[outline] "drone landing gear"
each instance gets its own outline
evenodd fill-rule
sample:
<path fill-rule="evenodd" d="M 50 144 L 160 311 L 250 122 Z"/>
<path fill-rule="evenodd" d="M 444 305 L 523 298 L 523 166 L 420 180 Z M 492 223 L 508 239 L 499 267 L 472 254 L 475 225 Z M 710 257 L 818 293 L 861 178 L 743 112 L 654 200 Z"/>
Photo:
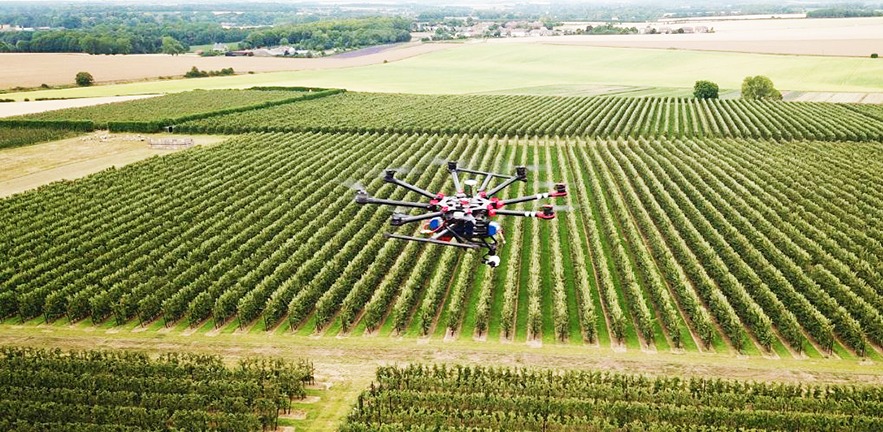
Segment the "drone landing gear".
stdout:
<path fill-rule="evenodd" d="M 486 264 L 492 268 L 494 268 L 498 267 L 501 261 L 500 257 L 497 255 L 488 255 L 484 257 L 483 263 Z"/>

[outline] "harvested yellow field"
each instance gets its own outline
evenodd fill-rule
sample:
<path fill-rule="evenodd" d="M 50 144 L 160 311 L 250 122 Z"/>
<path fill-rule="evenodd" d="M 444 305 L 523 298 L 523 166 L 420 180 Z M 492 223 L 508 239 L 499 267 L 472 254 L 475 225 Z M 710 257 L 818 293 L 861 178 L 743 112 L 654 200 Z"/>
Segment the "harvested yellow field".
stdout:
<path fill-rule="evenodd" d="M 868 18 L 826 19 L 780 19 L 713 21 L 683 21 L 623 24 L 641 29 L 649 26 L 657 29 L 668 28 L 672 30 L 682 27 L 713 29 L 713 33 L 614 35 L 598 35 L 546 38 L 507 39 L 503 42 L 534 42 L 573 45 L 693 50 L 805 55 L 868 57 L 871 53 L 883 51 L 883 17 Z"/>
<path fill-rule="evenodd" d="M 363 66 L 397 60 L 449 48 L 452 44 L 424 44 L 418 42 L 399 45 L 377 51 L 370 51 L 364 55 L 353 55 L 310 59 L 302 58 L 248 57 L 201 57 L 191 54 L 176 56 L 158 54 L 136 55 L 94 55 L 70 53 L 0 53 L 0 89 L 19 87 L 37 87 L 42 84 L 53 85 L 73 84 L 75 75 L 81 71 L 90 71 L 98 84 L 105 83 L 174 77 L 179 78 L 194 66 L 202 70 L 218 70 L 231 67 L 238 73 L 333 69 Z"/>

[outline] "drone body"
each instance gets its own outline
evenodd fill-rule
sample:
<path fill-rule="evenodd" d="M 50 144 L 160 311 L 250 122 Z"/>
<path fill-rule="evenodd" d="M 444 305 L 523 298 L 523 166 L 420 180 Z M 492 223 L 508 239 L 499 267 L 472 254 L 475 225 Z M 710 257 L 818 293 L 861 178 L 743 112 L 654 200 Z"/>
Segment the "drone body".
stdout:
<path fill-rule="evenodd" d="M 500 262 L 497 237 L 503 233 L 500 224 L 491 219 L 497 216 L 510 216 L 533 217 L 546 220 L 555 218 L 553 205 L 544 205 L 541 211 L 514 211 L 502 209 L 507 205 L 528 201 L 566 196 L 566 185 L 559 182 L 551 192 L 503 200 L 493 196 L 517 181 L 527 181 L 527 169 L 523 166 L 517 166 L 515 175 L 505 175 L 482 171 L 459 168 L 456 161 L 449 161 L 447 165 L 457 193 L 449 197 L 439 192 L 435 194 L 395 178 L 396 170 L 386 170 L 384 180 L 420 194 L 429 199 L 427 203 L 387 200 L 370 197 L 364 189 L 357 191 L 355 201 L 359 204 L 376 204 L 423 209 L 429 213 L 413 216 L 397 213 L 392 214 L 391 225 L 398 226 L 426 220 L 423 232 L 429 237 L 415 237 L 386 233 L 389 238 L 470 249 L 488 249 L 483 263 L 496 268 Z M 459 172 L 484 177 L 482 184 L 476 189 L 478 181 L 474 179 L 464 181 L 466 188 L 461 186 Z M 488 190 L 494 178 L 504 179 L 502 183 Z"/>

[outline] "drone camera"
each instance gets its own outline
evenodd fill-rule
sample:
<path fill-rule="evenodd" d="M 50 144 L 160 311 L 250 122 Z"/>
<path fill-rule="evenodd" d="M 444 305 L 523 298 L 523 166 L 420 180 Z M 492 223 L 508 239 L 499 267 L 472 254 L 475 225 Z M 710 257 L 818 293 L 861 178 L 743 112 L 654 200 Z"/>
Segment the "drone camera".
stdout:
<path fill-rule="evenodd" d="M 525 166 L 517 166 L 516 169 L 516 175 L 519 179 L 524 180 L 526 179 L 527 175 L 527 167 Z"/>
<path fill-rule="evenodd" d="M 457 170 L 457 161 L 448 161 L 447 165 L 448 169 L 448 170 L 452 172 Z"/>
<path fill-rule="evenodd" d="M 474 179 L 469 179 L 464 182 L 466 189 L 465 187 L 465 192 L 466 192 L 468 196 L 472 196 L 475 186 L 479 183 Z"/>

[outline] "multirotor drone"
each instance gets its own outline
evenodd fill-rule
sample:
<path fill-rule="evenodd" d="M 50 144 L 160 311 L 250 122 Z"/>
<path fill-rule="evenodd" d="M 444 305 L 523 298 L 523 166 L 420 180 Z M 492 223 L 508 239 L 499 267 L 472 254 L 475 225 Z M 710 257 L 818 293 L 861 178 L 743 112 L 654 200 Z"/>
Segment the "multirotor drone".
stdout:
<path fill-rule="evenodd" d="M 475 250 L 484 248 L 488 251 L 483 262 L 493 268 L 500 264 L 500 258 L 497 254 L 498 244 L 497 237 L 502 235 L 501 224 L 490 219 L 496 216 L 509 216 L 532 217 L 547 220 L 555 218 L 554 206 L 543 205 L 541 211 L 516 211 L 502 209 L 507 205 L 536 200 L 567 196 L 565 183 L 555 183 L 554 191 L 509 199 L 498 199 L 495 195 L 517 181 L 527 182 L 527 166 L 517 166 L 513 176 L 463 168 L 459 168 L 456 161 L 447 161 L 447 168 L 452 178 L 456 193 L 450 197 L 439 192 L 435 194 L 395 178 L 396 169 L 385 170 L 384 181 L 408 189 L 429 199 L 428 203 L 389 200 L 370 197 L 365 190 L 357 190 L 355 201 L 359 204 L 377 204 L 420 209 L 430 212 L 425 214 L 412 216 L 397 212 L 392 215 L 391 226 L 399 226 L 420 221 L 426 221 L 423 232 L 428 237 L 417 237 L 388 233 L 384 235 L 389 238 L 448 246 Z M 461 184 L 459 173 L 470 174 L 476 177 L 485 176 L 477 190 L 478 179 L 464 180 L 465 189 Z M 505 179 L 488 191 L 494 178 Z"/>

